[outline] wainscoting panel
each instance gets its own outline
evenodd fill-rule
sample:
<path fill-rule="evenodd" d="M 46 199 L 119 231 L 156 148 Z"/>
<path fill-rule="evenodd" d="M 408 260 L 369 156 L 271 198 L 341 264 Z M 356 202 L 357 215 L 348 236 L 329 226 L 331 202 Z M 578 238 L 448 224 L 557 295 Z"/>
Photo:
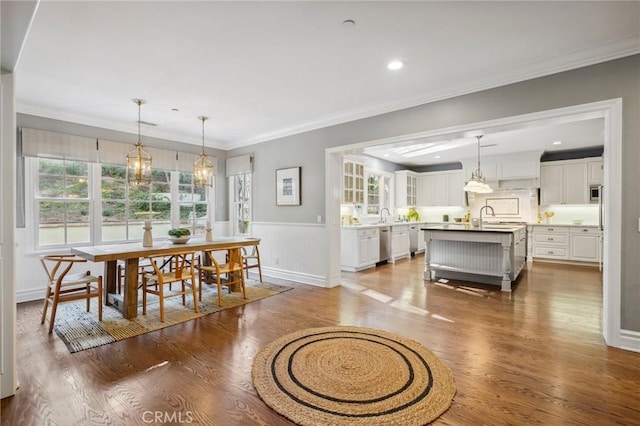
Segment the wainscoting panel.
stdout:
<path fill-rule="evenodd" d="M 263 274 L 276 277 L 323 287 L 327 286 L 328 252 L 325 224 L 289 223 L 253 222 L 253 237 L 261 238 L 260 247 L 261 260 L 263 267 Z"/>

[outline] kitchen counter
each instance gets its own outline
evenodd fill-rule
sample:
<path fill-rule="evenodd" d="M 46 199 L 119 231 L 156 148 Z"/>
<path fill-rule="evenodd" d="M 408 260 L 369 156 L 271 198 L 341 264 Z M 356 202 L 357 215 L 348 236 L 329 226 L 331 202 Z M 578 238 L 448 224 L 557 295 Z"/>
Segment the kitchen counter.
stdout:
<path fill-rule="evenodd" d="M 526 264 L 527 227 L 523 225 L 502 224 L 485 224 L 483 228 L 475 228 L 467 224 L 451 224 L 447 225 L 428 225 L 421 228 L 424 232 L 425 244 L 425 263 L 424 280 L 434 280 L 438 277 L 490 284 L 500 285 L 502 291 L 510 292 L 512 284 Z"/>
<path fill-rule="evenodd" d="M 424 231 L 451 231 L 474 232 L 488 232 L 511 233 L 527 228 L 526 225 L 489 224 L 485 224 L 481 227 L 474 227 L 469 223 L 455 223 L 451 224 L 431 225 L 422 226 L 424 227 L 420 228 Z"/>

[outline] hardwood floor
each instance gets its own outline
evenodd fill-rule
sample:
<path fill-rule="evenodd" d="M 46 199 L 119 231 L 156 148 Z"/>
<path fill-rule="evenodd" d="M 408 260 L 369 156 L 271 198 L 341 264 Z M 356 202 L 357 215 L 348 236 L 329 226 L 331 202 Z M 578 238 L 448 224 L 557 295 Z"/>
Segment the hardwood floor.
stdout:
<path fill-rule="evenodd" d="M 192 424 L 209 425 L 287 425 L 292 423 L 269 409 L 258 397 L 251 383 L 252 358 L 262 346 L 282 335 L 308 327 L 353 325 L 386 330 L 421 342 L 444 361 L 453 371 L 458 390 L 451 407 L 434 423 L 440 425 L 567 425 L 640 425 L 640 354 L 605 347 L 601 331 L 602 302 L 600 273 L 594 268 L 536 263 L 523 273 L 511 294 L 499 292 L 499 288 L 451 281 L 446 285 L 422 281 L 423 256 L 354 274 L 343 274 L 343 286 L 331 290 L 293 283 L 294 290 L 166 329 L 71 355 L 56 334 L 48 335 L 45 325 L 39 325 L 40 301 L 18 305 L 18 352 L 20 388 L 14 397 L 2 399 L 1 425 L 98 425 Z"/>

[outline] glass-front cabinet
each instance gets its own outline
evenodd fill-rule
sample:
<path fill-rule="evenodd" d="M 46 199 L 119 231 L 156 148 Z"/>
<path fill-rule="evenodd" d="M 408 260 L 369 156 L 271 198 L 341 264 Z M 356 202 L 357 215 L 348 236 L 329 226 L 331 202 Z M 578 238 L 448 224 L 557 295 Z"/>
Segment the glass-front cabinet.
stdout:
<path fill-rule="evenodd" d="M 342 203 L 345 204 L 360 204 L 364 203 L 364 164 L 349 160 L 344 160 L 343 167 L 343 180 Z"/>

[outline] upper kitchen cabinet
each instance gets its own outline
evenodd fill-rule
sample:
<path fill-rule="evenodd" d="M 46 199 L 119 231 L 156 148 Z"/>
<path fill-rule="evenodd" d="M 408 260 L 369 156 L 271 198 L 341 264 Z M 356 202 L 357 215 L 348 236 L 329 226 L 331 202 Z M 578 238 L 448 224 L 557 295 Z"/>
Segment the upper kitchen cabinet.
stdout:
<path fill-rule="evenodd" d="M 464 194 L 463 190 L 464 184 L 464 175 L 461 169 L 455 171 L 423 173 L 419 175 L 417 182 L 417 204 L 421 206 L 464 206 Z"/>
<path fill-rule="evenodd" d="M 417 174 L 410 171 L 397 171 L 395 174 L 395 191 L 396 207 L 417 206 Z"/>
<path fill-rule="evenodd" d="M 364 203 L 364 164 L 360 162 L 345 159 L 343 163 L 343 177 L 342 200 L 342 204 L 360 204 Z"/>
<path fill-rule="evenodd" d="M 587 164 L 588 174 L 588 184 L 593 185 L 603 185 L 603 172 L 604 170 L 603 161 L 600 157 L 600 159 L 592 159 L 588 160 Z"/>
<path fill-rule="evenodd" d="M 601 158 L 595 158 L 593 159 L 583 159 L 556 161 L 547 163 L 542 163 L 540 169 L 540 205 L 561 204 L 589 204 L 589 185 L 602 183 L 602 162 Z"/>

